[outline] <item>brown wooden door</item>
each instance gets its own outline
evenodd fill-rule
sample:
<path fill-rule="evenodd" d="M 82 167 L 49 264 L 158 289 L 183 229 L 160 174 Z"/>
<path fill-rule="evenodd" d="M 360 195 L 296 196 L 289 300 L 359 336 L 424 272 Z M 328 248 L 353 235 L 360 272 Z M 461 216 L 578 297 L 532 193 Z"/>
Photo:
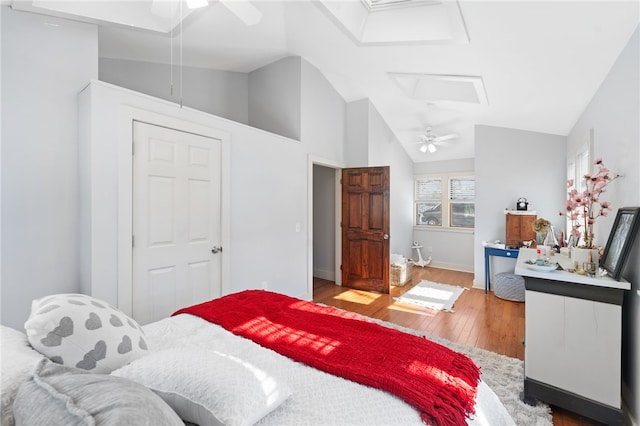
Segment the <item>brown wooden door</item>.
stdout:
<path fill-rule="evenodd" d="M 384 167 L 358 168 L 342 169 L 342 285 L 352 288 L 389 294 L 389 166 Z"/>

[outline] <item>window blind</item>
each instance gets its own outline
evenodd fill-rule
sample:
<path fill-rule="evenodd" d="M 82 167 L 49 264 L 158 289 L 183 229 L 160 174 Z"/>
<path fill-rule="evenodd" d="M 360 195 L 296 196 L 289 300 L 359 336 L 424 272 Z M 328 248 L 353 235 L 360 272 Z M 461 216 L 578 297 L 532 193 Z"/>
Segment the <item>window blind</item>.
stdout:
<path fill-rule="evenodd" d="M 463 177 L 465 178 L 451 178 L 449 188 L 449 196 L 450 200 L 462 201 L 469 200 L 474 200 L 475 196 L 475 178 Z"/>
<path fill-rule="evenodd" d="M 415 199 L 423 201 L 440 200 L 442 197 L 442 178 L 424 178 L 422 179 L 417 179 L 415 186 Z"/>

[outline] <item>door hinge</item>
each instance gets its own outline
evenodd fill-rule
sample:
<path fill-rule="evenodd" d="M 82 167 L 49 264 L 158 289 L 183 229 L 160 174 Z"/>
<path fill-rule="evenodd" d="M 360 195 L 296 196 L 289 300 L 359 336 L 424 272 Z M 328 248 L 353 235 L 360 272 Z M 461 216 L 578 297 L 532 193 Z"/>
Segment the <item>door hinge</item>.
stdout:
<path fill-rule="evenodd" d="M 339 268 L 342 272 L 343 267 L 342 265 L 342 263 Z"/>
<path fill-rule="evenodd" d="M 135 238 L 136 237 L 132 236 L 132 240 L 131 242 L 133 248 L 135 244 Z"/>

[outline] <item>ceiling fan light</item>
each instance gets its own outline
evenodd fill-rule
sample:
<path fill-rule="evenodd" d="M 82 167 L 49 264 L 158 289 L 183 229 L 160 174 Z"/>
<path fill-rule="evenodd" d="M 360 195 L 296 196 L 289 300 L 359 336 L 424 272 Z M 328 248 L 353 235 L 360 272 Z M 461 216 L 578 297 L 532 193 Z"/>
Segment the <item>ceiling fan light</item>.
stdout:
<path fill-rule="evenodd" d="M 204 7 L 208 6 L 208 0 L 186 0 L 187 6 L 190 9 L 195 9 Z"/>
<path fill-rule="evenodd" d="M 437 148 L 436 148 L 435 144 L 431 143 L 429 144 L 428 144 L 427 148 L 430 153 L 432 153 L 436 152 Z"/>
<path fill-rule="evenodd" d="M 419 150 L 424 153 L 426 153 L 428 149 L 428 148 L 427 144 L 424 144 L 420 146 Z"/>

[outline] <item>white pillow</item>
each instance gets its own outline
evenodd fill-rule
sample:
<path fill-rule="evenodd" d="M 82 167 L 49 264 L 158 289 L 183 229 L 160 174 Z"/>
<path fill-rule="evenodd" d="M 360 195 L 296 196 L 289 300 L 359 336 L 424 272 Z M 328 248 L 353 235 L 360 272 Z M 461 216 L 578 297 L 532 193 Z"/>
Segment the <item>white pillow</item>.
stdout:
<path fill-rule="evenodd" d="M 147 353 L 147 344 L 143 331 L 135 321 L 117 309 L 104 302 L 87 295 L 79 294 L 59 294 L 33 300 L 30 317 L 25 324 L 28 340 L 34 348 L 56 363 L 96 373 L 108 373 L 142 356 Z"/>
<path fill-rule="evenodd" d="M 111 373 L 113 375 L 130 379 L 152 389 L 176 411 L 182 420 L 202 425 L 215 425 L 238 426 L 254 424 L 281 404 L 292 394 L 290 388 L 263 370 L 234 356 L 198 348 L 176 348 L 153 352 Z"/>
<path fill-rule="evenodd" d="M 30 380 L 36 372 L 41 362 L 45 357 L 30 346 L 26 335 L 22 332 L 6 326 L 0 326 L 0 346 L 1 354 L 0 361 L 1 369 L 0 373 L 1 395 L 1 411 L 0 424 L 4 426 L 11 426 L 15 423 L 12 410 L 14 401 L 19 388 L 22 384 Z"/>

